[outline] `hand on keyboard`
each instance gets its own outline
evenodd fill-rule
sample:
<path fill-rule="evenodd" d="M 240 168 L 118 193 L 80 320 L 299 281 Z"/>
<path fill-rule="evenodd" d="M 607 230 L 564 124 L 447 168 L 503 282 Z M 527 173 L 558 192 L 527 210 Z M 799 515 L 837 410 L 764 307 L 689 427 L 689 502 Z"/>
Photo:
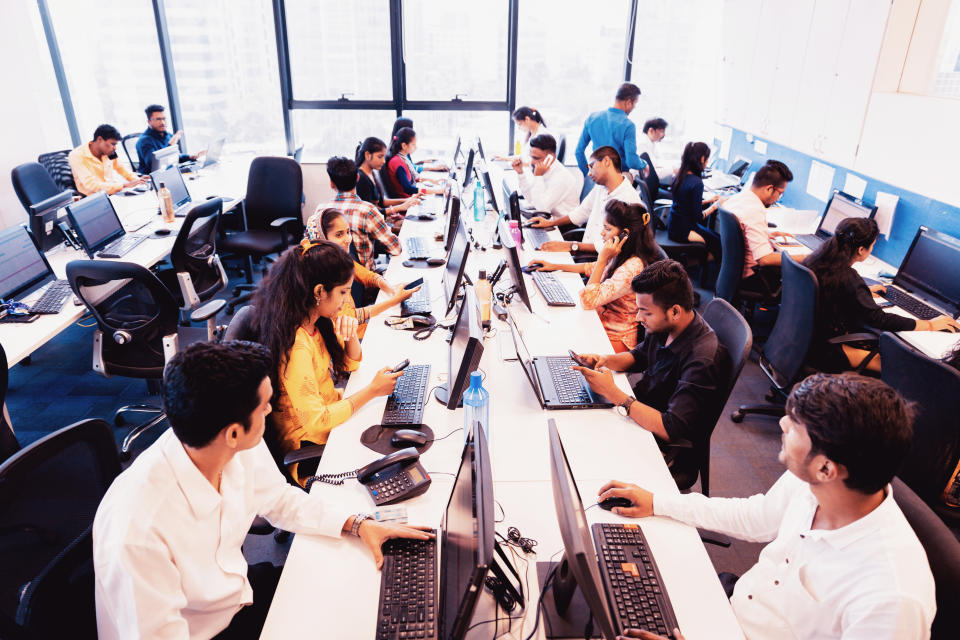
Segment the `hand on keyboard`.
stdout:
<path fill-rule="evenodd" d="M 392 539 L 406 538 L 424 540 L 435 538 L 435 533 L 429 533 L 433 530 L 429 527 L 413 526 L 396 523 L 382 523 L 375 520 L 366 520 L 361 523 L 358 532 L 359 536 L 370 550 L 373 556 L 378 570 L 383 566 L 383 556 L 381 548 L 385 541 Z M 349 530 L 345 524 L 344 529 Z"/>
<path fill-rule="evenodd" d="M 630 500 L 633 506 L 629 507 L 615 507 L 611 510 L 618 515 L 637 518 L 653 515 L 653 494 L 636 485 L 614 480 L 604 485 L 598 492 L 598 502 L 612 498 L 624 498 Z"/>
<path fill-rule="evenodd" d="M 672 640 L 685 640 L 684 636 L 680 633 L 679 629 L 674 629 L 671 638 L 659 635 L 658 634 L 638 629 L 625 629 L 623 635 L 617 638 L 638 638 L 642 640 Z"/>
<path fill-rule="evenodd" d="M 928 331 L 947 331 L 953 333 L 960 331 L 960 324 L 955 320 L 945 315 L 940 315 L 928 321 L 920 320 L 917 321 L 917 330 L 922 330 L 921 323 L 925 323 L 929 325 Z"/>

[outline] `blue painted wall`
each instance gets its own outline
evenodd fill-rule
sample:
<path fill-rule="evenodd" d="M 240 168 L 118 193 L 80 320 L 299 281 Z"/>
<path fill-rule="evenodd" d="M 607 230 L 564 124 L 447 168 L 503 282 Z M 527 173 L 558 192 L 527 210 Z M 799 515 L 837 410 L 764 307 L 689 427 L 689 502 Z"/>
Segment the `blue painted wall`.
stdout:
<path fill-rule="evenodd" d="M 855 171 L 851 172 L 867 181 L 863 199 L 873 202 L 878 190 L 899 196 L 889 240 L 882 235 L 878 239 L 874 252 L 877 257 L 895 266 L 900 264 L 919 226 L 924 225 L 960 239 L 960 208 L 955 204 L 944 203 L 875 179 Z M 769 141 L 760 137 L 767 145 L 767 153 L 762 155 L 756 152 L 752 143 L 747 142 L 745 131 L 733 129 L 729 161 L 741 155 L 751 161 L 750 172 L 755 171 L 769 159 L 775 159 L 786 163 L 794 175 L 794 180 L 788 187 L 781 201 L 784 205 L 798 209 L 823 211 L 825 204 L 807 193 L 806 188 L 812 161 L 817 158 Z M 835 169 L 832 189 L 842 189 L 848 172 L 847 168 L 824 161 Z"/>

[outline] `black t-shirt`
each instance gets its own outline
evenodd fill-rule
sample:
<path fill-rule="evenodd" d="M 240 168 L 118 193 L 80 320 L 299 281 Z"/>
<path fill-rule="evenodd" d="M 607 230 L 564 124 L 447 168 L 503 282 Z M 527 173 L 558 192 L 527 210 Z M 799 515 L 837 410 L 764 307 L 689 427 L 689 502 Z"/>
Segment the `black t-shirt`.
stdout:
<path fill-rule="evenodd" d="M 373 204 L 382 210 L 384 209 L 383 194 L 377 185 L 375 181 L 362 170 L 358 170 L 358 180 L 356 190 L 357 195 L 360 199 Z"/>

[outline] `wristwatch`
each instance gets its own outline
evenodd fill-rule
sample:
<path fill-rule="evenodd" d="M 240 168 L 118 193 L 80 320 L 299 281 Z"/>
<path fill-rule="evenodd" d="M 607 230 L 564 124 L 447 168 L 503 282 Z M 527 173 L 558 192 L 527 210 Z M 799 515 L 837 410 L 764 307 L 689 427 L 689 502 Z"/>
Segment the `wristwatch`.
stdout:
<path fill-rule="evenodd" d="M 373 520 L 374 518 L 370 514 L 362 513 L 357 513 L 354 517 L 350 532 L 351 535 L 359 537 L 359 531 L 361 523 L 366 520 Z"/>
<path fill-rule="evenodd" d="M 633 397 L 627 396 L 623 401 L 616 406 L 616 411 L 623 417 L 629 417 L 631 408 L 633 403 L 637 401 Z"/>
<path fill-rule="evenodd" d="M 571 253 L 575 253 L 579 251 L 579 244 L 576 242 L 572 242 L 570 248 Z"/>

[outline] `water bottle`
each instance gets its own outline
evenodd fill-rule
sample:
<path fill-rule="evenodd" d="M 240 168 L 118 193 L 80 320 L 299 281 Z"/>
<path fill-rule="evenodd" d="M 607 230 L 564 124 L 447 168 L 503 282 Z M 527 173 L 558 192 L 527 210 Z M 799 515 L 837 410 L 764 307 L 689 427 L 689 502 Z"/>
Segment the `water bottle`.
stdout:
<path fill-rule="evenodd" d="M 482 387 L 482 378 L 480 372 L 474 371 L 470 377 L 470 385 L 463 395 L 464 419 L 464 432 L 465 442 L 475 422 L 479 422 L 483 429 L 489 443 L 490 432 L 489 413 L 489 393 Z"/>
<path fill-rule="evenodd" d="M 474 190 L 474 199 L 473 203 L 474 217 L 475 221 L 480 222 L 484 220 L 486 213 L 483 188 L 479 179 L 477 179 Z"/>

